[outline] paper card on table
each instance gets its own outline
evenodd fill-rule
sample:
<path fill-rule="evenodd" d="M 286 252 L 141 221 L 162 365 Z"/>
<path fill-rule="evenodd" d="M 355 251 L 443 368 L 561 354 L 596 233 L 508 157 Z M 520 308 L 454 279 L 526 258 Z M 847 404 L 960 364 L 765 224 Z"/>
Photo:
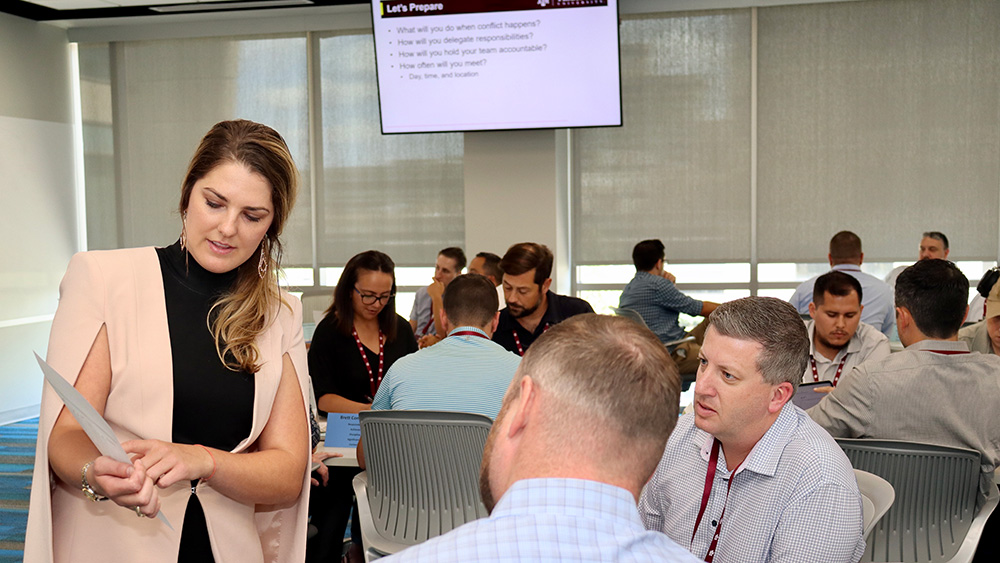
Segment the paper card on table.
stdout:
<path fill-rule="evenodd" d="M 55 391 L 101 454 L 121 462 L 131 464 L 131 460 L 122 447 L 117 437 L 109 425 L 101 416 L 73 386 L 35 353 L 36 359 L 43 373 L 45 379 Z M 163 513 L 159 512 L 156 516 L 172 530 L 172 526 Z"/>
<path fill-rule="evenodd" d="M 360 438 L 360 424 L 358 414 L 342 413 L 328 413 L 327 418 L 326 438 L 324 444 L 327 447 L 356 447 Z"/>

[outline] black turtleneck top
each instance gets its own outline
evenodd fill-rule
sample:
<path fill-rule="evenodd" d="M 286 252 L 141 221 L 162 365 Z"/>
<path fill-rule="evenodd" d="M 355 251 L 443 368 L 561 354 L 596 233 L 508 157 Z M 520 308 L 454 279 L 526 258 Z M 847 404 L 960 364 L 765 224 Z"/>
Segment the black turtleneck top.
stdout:
<path fill-rule="evenodd" d="M 234 371 L 227 368 L 219 358 L 207 320 L 212 304 L 236 282 L 237 270 L 216 275 L 204 269 L 177 244 L 156 249 L 162 272 L 173 372 L 172 442 L 186 444 L 201 444 L 229 452 L 251 433 L 255 392 L 253 375 L 244 371 Z M 178 560 L 183 563 L 214 562 L 203 511 L 196 495 L 192 494 L 185 513 Z M 191 481 L 193 491 L 197 481 Z"/>
<path fill-rule="evenodd" d="M 176 244 L 157 250 L 163 278 L 173 369 L 174 396 L 172 430 L 172 441 L 176 443 L 201 444 L 229 452 L 251 433 L 254 397 L 254 380 L 251 373 L 229 370 L 219 358 L 207 320 L 211 308 L 220 295 L 231 288 L 236 279 L 237 271 L 215 274 L 204 269 Z"/>

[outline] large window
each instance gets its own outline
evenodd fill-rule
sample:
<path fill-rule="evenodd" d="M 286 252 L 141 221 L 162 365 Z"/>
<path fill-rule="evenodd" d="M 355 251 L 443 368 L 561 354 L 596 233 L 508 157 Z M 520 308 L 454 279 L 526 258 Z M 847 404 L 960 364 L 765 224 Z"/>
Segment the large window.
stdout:
<path fill-rule="evenodd" d="M 285 137 L 303 178 L 295 209 L 283 234 L 285 283 L 302 293 L 329 293 L 346 261 L 357 252 L 374 248 L 387 253 L 400 265 L 398 310 L 406 316 L 413 291 L 431 278 L 427 268 L 440 248 L 464 243 L 463 135 L 380 135 L 371 35 L 363 32 L 321 36 L 309 35 L 116 42 L 80 46 L 89 245 L 92 249 L 171 244 L 180 233 L 179 190 L 185 168 L 201 136 L 217 121 L 242 117 L 271 125 Z M 318 75 L 310 76 L 310 57 Z"/>
<path fill-rule="evenodd" d="M 642 239 L 659 238 L 666 244 L 668 265 L 682 290 L 701 299 L 723 300 L 750 294 L 788 298 L 799 283 L 830 268 L 826 261 L 828 239 L 839 230 L 854 230 L 864 240 L 864 270 L 881 278 L 896 266 L 914 261 L 922 231 L 941 230 L 951 237 L 951 255 L 974 284 L 997 257 L 1000 198 L 1000 98 L 1000 4 L 986 0 L 871 0 L 701 12 L 633 15 L 625 18 L 620 28 L 625 125 L 619 129 L 582 130 L 571 135 L 574 174 L 572 182 L 574 290 L 599 308 L 616 305 L 621 288 L 633 275 L 631 247 Z"/>

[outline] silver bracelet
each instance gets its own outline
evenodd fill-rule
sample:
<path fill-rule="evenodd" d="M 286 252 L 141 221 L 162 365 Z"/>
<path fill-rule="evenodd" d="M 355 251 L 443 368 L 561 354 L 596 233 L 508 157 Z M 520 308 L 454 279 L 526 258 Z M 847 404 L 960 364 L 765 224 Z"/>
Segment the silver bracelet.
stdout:
<path fill-rule="evenodd" d="M 84 495 L 90 500 L 96 502 L 108 500 L 108 497 L 98 494 L 88 482 L 87 475 L 89 468 L 93 465 L 94 461 L 90 461 L 84 465 L 81 471 L 81 488 Z"/>

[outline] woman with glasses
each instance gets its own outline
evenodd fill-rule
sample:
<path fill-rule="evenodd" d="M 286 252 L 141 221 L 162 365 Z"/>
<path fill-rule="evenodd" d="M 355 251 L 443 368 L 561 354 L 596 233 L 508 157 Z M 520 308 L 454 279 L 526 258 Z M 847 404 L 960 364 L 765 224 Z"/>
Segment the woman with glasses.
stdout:
<path fill-rule="evenodd" d="M 394 264 L 390 257 L 381 252 L 370 250 L 356 255 L 348 261 L 335 289 L 332 304 L 325 317 L 316 327 L 307 356 L 319 410 L 325 413 L 355 413 L 370 409 L 372 401 L 384 375 L 397 359 L 418 349 L 409 321 L 395 313 L 395 291 Z M 312 523 L 320 530 L 307 548 L 307 561 L 337 561 L 341 556 L 343 536 L 353 497 L 352 480 L 359 468 L 332 467 L 327 487 L 314 487 L 311 502 Z M 352 528 L 352 539 L 360 546 L 360 531 L 355 524 Z"/>

